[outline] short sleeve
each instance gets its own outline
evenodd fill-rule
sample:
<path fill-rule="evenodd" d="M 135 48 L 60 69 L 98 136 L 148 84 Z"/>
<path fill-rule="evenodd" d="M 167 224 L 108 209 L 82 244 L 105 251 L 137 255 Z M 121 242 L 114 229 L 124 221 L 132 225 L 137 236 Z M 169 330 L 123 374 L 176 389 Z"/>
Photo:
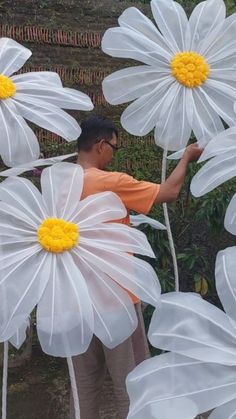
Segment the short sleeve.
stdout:
<path fill-rule="evenodd" d="M 105 187 L 108 191 L 109 188 L 119 196 L 128 210 L 132 210 L 140 213 L 147 214 L 151 209 L 155 201 L 160 189 L 160 185 L 154 183 L 143 181 L 139 181 L 128 175 L 124 173 L 116 173 L 116 181 L 114 183 L 114 178 L 112 175 L 110 179 L 107 179 Z M 112 181 L 112 190 L 111 188 L 110 181 Z"/>

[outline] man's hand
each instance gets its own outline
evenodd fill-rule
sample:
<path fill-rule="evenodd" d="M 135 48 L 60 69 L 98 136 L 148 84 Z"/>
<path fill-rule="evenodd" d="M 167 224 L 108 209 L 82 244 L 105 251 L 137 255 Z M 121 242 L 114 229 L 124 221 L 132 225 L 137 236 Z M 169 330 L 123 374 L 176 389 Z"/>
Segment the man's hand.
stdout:
<path fill-rule="evenodd" d="M 188 160 L 188 162 L 190 162 L 198 160 L 201 155 L 203 151 L 203 148 L 199 147 L 197 142 L 196 142 L 192 144 L 188 145 L 184 153 L 183 158 Z"/>

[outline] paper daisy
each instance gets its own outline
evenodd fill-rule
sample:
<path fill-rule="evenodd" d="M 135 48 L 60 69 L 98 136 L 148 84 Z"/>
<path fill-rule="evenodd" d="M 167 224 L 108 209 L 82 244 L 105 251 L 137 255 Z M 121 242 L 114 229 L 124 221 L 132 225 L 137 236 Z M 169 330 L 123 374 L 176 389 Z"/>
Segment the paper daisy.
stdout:
<path fill-rule="evenodd" d="M 11 39 L 1 37 L 0 42 L 0 124 L 1 128 L 0 145 L 0 154 L 4 162 L 8 166 L 13 166 L 37 159 L 39 156 L 39 147 L 37 138 L 33 131 L 25 121 L 25 119 L 38 125 L 61 136 L 68 141 L 76 140 L 79 137 L 81 130 L 77 122 L 68 114 L 61 109 L 89 110 L 93 109 L 93 104 L 88 96 L 76 90 L 67 88 L 63 88 L 60 78 L 56 73 L 43 71 L 14 75 L 24 64 L 31 55 L 31 51 Z"/>
<path fill-rule="evenodd" d="M 126 210 L 119 198 L 112 192 L 99 193 L 80 200 L 83 187 L 83 171 L 80 166 L 69 163 L 59 163 L 42 171 L 41 181 L 42 195 L 29 180 L 17 177 L 10 177 L 0 184 L 0 232 L 1 236 L 0 251 L 0 301 L 5 297 L 8 305 L 0 305 L 0 341 L 6 341 L 16 332 L 37 304 L 37 328 L 39 340 L 44 351 L 51 355 L 68 357 L 86 351 L 94 333 L 107 347 L 112 348 L 127 338 L 136 328 L 137 320 L 133 304 L 124 288 L 150 304 L 157 305 L 160 293 L 160 286 L 154 271 L 148 263 L 129 254 L 134 253 L 155 257 L 145 235 L 137 230 L 121 224 L 109 222 L 125 217 Z"/>
<path fill-rule="evenodd" d="M 152 0 L 151 5 L 153 17 L 159 29 L 144 15 L 137 9 L 133 7 L 126 9 L 119 19 L 119 27 L 107 30 L 102 41 L 102 48 L 104 52 L 114 57 L 128 58 L 141 61 L 144 65 L 127 68 L 116 72 L 104 79 L 103 86 L 103 91 L 107 101 L 115 105 L 133 101 L 122 114 L 121 121 L 124 128 L 132 134 L 140 136 L 145 135 L 155 128 L 155 142 L 165 149 L 174 150 L 179 150 L 187 144 L 192 130 L 200 144 L 204 146 L 209 140 L 224 129 L 221 118 L 230 126 L 236 125 L 236 117 L 233 106 L 236 96 L 235 82 L 236 78 L 236 39 L 235 35 L 236 25 L 236 14 L 225 19 L 225 6 L 223 0 L 209 0 L 200 3 L 195 7 L 189 20 L 180 4 L 171 0 Z"/>

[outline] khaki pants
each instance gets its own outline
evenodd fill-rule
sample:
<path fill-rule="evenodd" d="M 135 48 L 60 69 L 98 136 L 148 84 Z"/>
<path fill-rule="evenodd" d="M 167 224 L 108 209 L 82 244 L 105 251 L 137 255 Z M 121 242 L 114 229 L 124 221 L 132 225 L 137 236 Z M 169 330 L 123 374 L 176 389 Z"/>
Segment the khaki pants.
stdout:
<path fill-rule="evenodd" d="M 126 390 L 125 382 L 127 374 L 135 368 L 142 361 L 149 357 L 149 352 L 145 332 L 143 318 L 141 310 L 141 303 L 135 305 L 138 321 L 138 326 L 134 333 L 125 341 L 113 349 L 106 348 L 96 336 L 94 336 L 88 349 L 84 354 L 74 357 L 73 361 L 78 389 L 81 415 L 81 419 L 99 419 L 99 414 L 100 396 L 107 370 L 112 380 L 118 415 L 117 419 L 126 419 L 129 408 L 129 399 Z M 74 419 L 74 411 L 73 402 L 71 396 L 71 406 L 70 419 Z"/>

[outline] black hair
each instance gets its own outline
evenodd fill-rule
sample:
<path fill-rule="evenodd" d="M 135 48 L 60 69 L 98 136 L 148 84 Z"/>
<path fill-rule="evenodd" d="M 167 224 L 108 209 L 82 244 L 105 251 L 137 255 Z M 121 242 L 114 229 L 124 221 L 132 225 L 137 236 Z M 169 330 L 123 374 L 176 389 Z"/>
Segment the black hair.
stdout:
<path fill-rule="evenodd" d="M 81 127 L 82 131 L 80 136 L 77 141 L 77 145 L 78 151 L 90 151 L 95 143 L 96 143 L 103 139 L 110 141 L 114 133 L 118 139 L 118 130 L 114 124 L 111 120 L 104 117 L 98 116 L 92 116 L 82 122 Z"/>

